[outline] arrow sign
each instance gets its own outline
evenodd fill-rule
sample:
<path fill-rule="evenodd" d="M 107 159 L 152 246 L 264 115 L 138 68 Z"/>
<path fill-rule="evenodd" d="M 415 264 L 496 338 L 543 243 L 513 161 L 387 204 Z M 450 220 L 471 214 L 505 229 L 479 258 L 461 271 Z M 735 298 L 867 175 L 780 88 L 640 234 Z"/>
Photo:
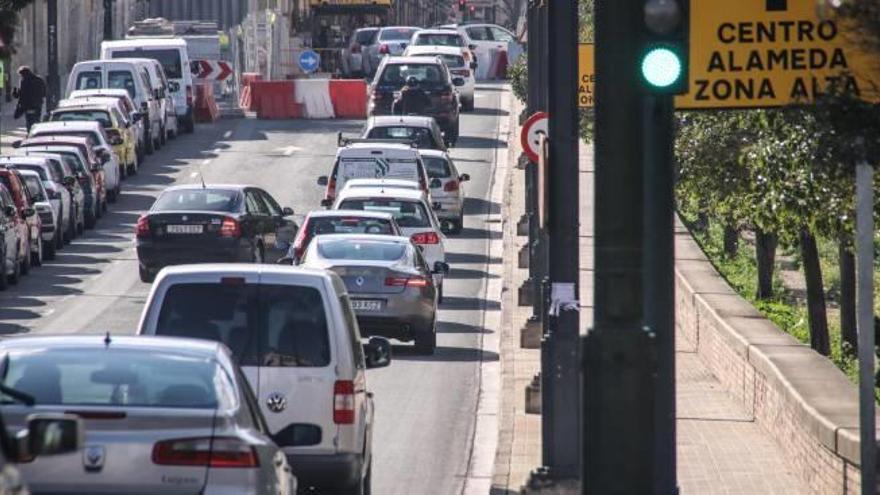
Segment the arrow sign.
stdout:
<path fill-rule="evenodd" d="M 298 62 L 300 68 L 303 72 L 310 73 L 315 72 L 319 68 L 320 62 L 320 58 L 319 54 L 314 51 L 310 50 L 306 50 L 301 53 L 299 57 Z"/>
<path fill-rule="evenodd" d="M 221 81 L 230 77 L 233 72 L 231 65 L 227 62 L 223 61 L 205 60 L 194 61 L 194 65 L 197 70 L 193 72 L 196 78 L 206 80 L 214 80 Z"/>

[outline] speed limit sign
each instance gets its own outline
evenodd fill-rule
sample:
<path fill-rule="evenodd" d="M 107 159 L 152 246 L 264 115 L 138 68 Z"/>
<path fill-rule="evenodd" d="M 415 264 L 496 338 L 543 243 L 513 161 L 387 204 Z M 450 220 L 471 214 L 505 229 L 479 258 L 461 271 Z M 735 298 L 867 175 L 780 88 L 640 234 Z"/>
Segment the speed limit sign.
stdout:
<path fill-rule="evenodd" d="M 521 143 L 524 151 L 529 158 L 533 163 L 537 163 L 540 159 L 539 150 L 541 136 L 547 136 L 549 125 L 548 114 L 542 111 L 534 114 L 527 120 L 523 126 L 521 133 Z"/>

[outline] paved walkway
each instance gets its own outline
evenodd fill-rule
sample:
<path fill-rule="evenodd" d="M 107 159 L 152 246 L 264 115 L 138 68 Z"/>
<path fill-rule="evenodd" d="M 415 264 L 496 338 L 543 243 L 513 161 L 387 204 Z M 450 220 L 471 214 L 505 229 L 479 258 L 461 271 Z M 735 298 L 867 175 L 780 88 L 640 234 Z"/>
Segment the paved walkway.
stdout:
<path fill-rule="evenodd" d="M 24 126 L 24 117 L 17 120 L 12 118 L 14 113 L 15 99 L 9 103 L 4 101 L 0 101 L 0 151 L 0 155 L 9 154 L 12 152 L 11 143 L 16 140 L 23 138 L 26 134 Z M 0 100 L 3 99 L 2 95 L 0 95 Z"/>
<path fill-rule="evenodd" d="M 678 482 L 682 494 L 785 494 L 808 493 L 782 459 L 779 448 L 744 409 L 728 396 L 716 378 L 709 372 L 685 341 L 677 343 L 677 376 Z M 504 494 L 519 493 L 531 471 L 540 465 L 541 455 L 540 415 L 525 413 L 525 389 L 540 368 L 539 351 L 520 348 L 520 328 L 530 314 L 530 308 L 517 307 L 517 289 L 527 275 L 527 271 L 516 268 L 516 254 L 527 238 L 515 236 L 516 222 L 524 210 L 524 173 L 512 167 L 505 201 L 507 224 L 505 231 L 505 295 L 502 302 L 502 414 L 495 474 L 493 481 L 493 493 Z M 593 156 L 591 147 L 583 146 L 581 152 L 581 262 L 582 332 L 592 324 L 593 272 Z M 511 156 L 519 156 L 518 148 Z M 515 137 L 510 143 L 520 143 Z"/>

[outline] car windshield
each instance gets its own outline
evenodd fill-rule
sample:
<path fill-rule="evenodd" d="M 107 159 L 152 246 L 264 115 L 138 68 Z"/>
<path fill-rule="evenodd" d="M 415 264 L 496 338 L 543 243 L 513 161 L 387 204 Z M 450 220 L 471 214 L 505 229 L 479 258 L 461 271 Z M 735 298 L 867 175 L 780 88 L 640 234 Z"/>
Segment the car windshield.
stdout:
<path fill-rule="evenodd" d="M 368 134 L 368 139 L 400 139 L 411 140 L 420 148 L 435 148 L 437 144 L 430 129 L 423 127 L 395 126 L 373 127 Z"/>
<path fill-rule="evenodd" d="M 465 46 L 461 35 L 456 33 L 430 33 L 426 34 L 420 34 L 416 36 L 414 45 L 425 46 L 423 45 L 434 46 L 440 46 L 461 47 Z"/>
<path fill-rule="evenodd" d="M 113 127 L 112 126 L 111 118 L 109 112 L 101 110 L 57 110 L 52 113 L 51 118 L 52 121 L 97 121 L 105 128 Z"/>
<path fill-rule="evenodd" d="M 39 175 L 41 180 L 49 180 L 46 170 L 42 167 L 38 165 L 26 164 L 13 164 L 18 169 L 23 170 L 27 170 L 35 172 Z"/>
<path fill-rule="evenodd" d="M 167 78 L 179 79 L 183 77 L 181 59 L 179 50 L 174 48 L 162 49 L 158 48 L 150 49 L 137 48 L 129 50 L 114 50 L 111 55 L 113 59 L 126 58 L 140 58 L 155 59 L 163 66 Z"/>
<path fill-rule="evenodd" d="M 383 73 L 380 82 L 384 85 L 390 85 L 402 87 L 409 77 L 415 77 L 419 84 L 424 84 L 428 86 L 442 84 L 446 82 L 445 69 L 440 65 L 436 63 L 413 63 L 411 64 L 388 64 Z"/>
<path fill-rule="evenodd" d="M 369 199 L 347 199 L 342 201 L 339 206 L 339 209 L 372 211 L 379 211 L 389 213 L 393 215 L 396 221 L 401 228 L 409 228 L 432 227 L 428 213 L 421 201 L 411 201 L 387 198 L 371 198 Z"/>
<path fill-rule="evenodd" d="M 234 212 L 240 208 L 241 200 L 241 194 L 235 190 L 203 189 L 182 189 L 163 192 L 155 203 L 151 210 L 156 212 L 167 211 L 211 211 Z"/>
<path fill-rule="evenodd" d="M 30 193 L 34 201 L 39 202 L 46 201 L 47 199 L 44 194 L 40 178 L 36 176 L 28 175 L 23 177 L 24 182 Z"/>
<path fill-rule="evenodd" d="M 395 234 L 390 220 L 365 217 L 352 217 L 317 217 L 309 219 L 307 223 L 307 230 L 310 235 L 339 234 L 380 234 L 391 235 Z"/>
<path fill-rule="evenodd" d="M 101 345 L 98 349 L 92 348 L 46 347 L 10 352 L 3 382 L 15 389 L 33 396 L 37 404 L 75 406 L 103 406 L 212 409 L 217 407 L 218 399 L 217 387 L 230 382 L 213 359 L 146 351 L 139 349 L 113 349 L 111 344 L 110 350 Z M 13 402 L 10 398 L 3 397 L 3 403 Z"/>
<path fill-rule="evenodd" d="M 430 179 L 437 178 L 444 179 L 452 176 L 451 168 L 448 162 L 445 158 L 437 157 L 423 157 L 423 161 L 426 167 L 427 173 Z"/>
<path fill-rule="evenodd" d="M 232 352 L 239 365 L 275 367 L 323 367 L 330 364 L 330 347 L 323 298 L 316 288 L 295 285 L 247 284 L 231 281 L 227 283 L 199 283 L 177 284 L 170 287 L 163 298 L 156 331 L 157 335 L 186 337 L 223 342 Z"/>
<path fill-rule="evenodd" d="M 410 40 L 417 29 L 411 28 L 387 28 L 381 30 L 379 38 L 382 41 L 403 41 Z"/>
<path fill-rule="evenodd" d="M 112 89 L 125 89 L 131 98 L 135 98 L 136 92 L 135 84 L 133 74 L 127 70 L 114 70 L 108 72 L 108 87 Z"/>
<path fill-rule="evenodd" d="M 405 252 L 405 245 L 399 243 L 381 242 L 363 240 L 341 239 L 333 239 L 331 240 L 320 240 L 317 247 L 319 253 L 324 259 L 337 260 L 378 261 L 395 261 L 401 259 Z"/>
<path fill-rule="evenodd" d="M 76 81 L 76 90 L 91 89 L 98 89 L 103 87 L 102 80 L 102 75 L 100 71 L 84 71 L 78 73 Z"/>

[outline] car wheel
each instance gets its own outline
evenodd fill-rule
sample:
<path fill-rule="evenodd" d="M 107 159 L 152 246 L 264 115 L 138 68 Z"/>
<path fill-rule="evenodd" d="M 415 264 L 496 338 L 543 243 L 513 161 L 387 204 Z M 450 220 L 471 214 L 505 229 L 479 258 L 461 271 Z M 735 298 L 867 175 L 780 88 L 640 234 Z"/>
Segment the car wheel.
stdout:
<path fill-rule="evenodd" d="M 37 267 L 42 266 L 43 262 L 44 252 L 44 243 L 41 238 L 37 242 L 37 253 L 31 253 L 31 262 L 32 266 Z"/>
<path fill-rule="evenodd" d="M 139 277 L 142 282 L 147 283 L 152 283 L 157 275 L 155 274 L 143 266 L 139 265 L 138 269 L 139 273 Z"/>
<path fill-rule="evenodd" d="M 30 242 L 28 242 L 25 252 L 25 254 L 22 258 L 20 264 L 21 270 L 20 268 L 21 275 L 27 275 L 30 271 L 32 260 Z"/>
<path fill-rule="evenodd" d="M 462 110 L 466 112 L 470 112 L 474 111 L 475 107 L 475 102 L 474 98 L 469 100 L 464 100 L 462 103 Z"/>
<path fill-rule="evenodd" d="M 163 126 L 160 131 L 160 146 L 164 146 L 167 142 L 167 129 Z"/>
<path fill-rule="evenodd" d="M 52 240 L 44 243 L 44 256 L 46 260 L 53 260 L 55 259 L 57 244 L 57 238 L 58 232 L 56 228 L 55 236 Z"/>
<path fill-rule="evenodd" d="M 135 160 L 130 164 L 129 163 L 127 173 L 130 177 L 132 175 L 136 175 L 138 172 L 139 165 L 141 158 L 136 152 L 135 156 Z"/>
<path fill-rule="evenodd" d="M 436 335 L 435 320 L 432 320 L 428 326 L 415 335 L 415 347 L 418 353 L 424 355 L 433 355 L 436 347 Z"/>
<path fill-rule="evenodd" d="M 443 303 L 444 295 L 444 284 L 441 282 L 438 288 L 438 298 L 437 296 L 438 305 Z"/>
<path fill-rule="evenodd" d="M 94 208 L 92 211 L 86 213 L 84 221 L 84 228 L 79 231 L 81 235 L 84 229 L 92 229 L 95 227 L 97 219 L 97 215 Z"/>
<path fill-rule="evenodd" d="M 147 155 L 153 154 L 155 150 L 154 141 L 152 135 L 151 129 L 149 129 L 147 133 L 147 138 L 145 144 L 145 151 Z"/>
<path fill-rule="evenodd" d="M 13 265 L 13 270 L 12 274 L 8 278 L 9 283 L 15 285 L 20 281 L 21 275 L 21 265 L 18 260 L 20 253 L 17 252 L 14 261 Z"/>
<path fill-rule="evenodd" d="M 265 261 L 263 246 L 261 244 L 257 243 L 254 250 L 252 254 L 253 264 L 263 264 Z"/>

